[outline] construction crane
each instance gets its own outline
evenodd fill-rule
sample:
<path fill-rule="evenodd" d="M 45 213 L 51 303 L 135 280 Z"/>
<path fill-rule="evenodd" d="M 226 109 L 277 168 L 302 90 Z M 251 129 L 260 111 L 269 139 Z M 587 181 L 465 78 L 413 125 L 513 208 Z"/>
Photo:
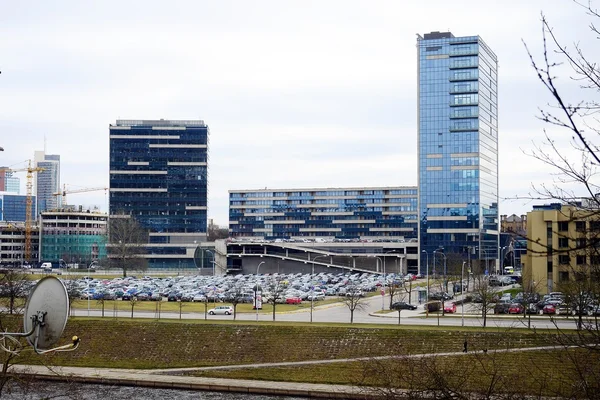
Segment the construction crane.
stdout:
<path fill-rule="evenodd" d="M 27 160 L 28 166 L 24 168 L 5 168 L 7 167 L 0 168 L 1 171 L 16 172 L 20 172 L 27 171 L 26 190 L 26 209 L 25 232 L 25 249 L 24 258 L 27 262 L 31 262 L 31 232 L 32 210 L 33 175 L 33 173 L 41 172 L 45 170 L 44 168 L 31 166 L 31 160 Z"/>
<path fill-rule="evenodd" d="M 110 188 L 105 187 L 85 188 L 68 190 L 66 184 L 63 185 L 63 190 L 60 192 L 53 193 L 54 196 L 62 196 L 62 204 L 66 206 L 66 195 L 69 194 L 79 193 L 104 190 L 105 191 L 109 189 Z"/>

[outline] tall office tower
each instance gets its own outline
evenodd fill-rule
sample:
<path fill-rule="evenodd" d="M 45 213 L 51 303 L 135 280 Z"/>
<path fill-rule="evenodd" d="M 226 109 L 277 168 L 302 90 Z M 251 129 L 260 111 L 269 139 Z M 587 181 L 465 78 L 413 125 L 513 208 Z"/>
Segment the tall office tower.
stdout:
<path fill-rule="evenodd" d="M 479 36 L 455 37 L 451 32 L 433 32 L 418 37 L 418 114 L 419 204 L 419 237 L 422 266 L 428 261 L 439 273 L 441 260 L 450 253 L 459 253 L 461 257 L 481 260 L 480 265 L 488 265 L 491 271 L 498 256 L 499 237 L 498 186 L 497 57 Z"/>
<path fill-rule="evenodd" d="M 20 194 L 20 179 L 13 176 L 13 172 L 5 170 L 0 170 L 0 191 L 4 191 L 16 194 Z"/>
<path fill-rule="evenodd" d="M 110 215 L 129 214 L 150 231 L 150 240 L 147 257 L 150 267 L 193 267 L 193 255 L 196 245 L 207 239 L 207 192 L 209 127 L 201 120 L 162 120 L 117 120 L 115 125 L 110 125 Z"/>
<path fill-rule="evenodd" d="M 45 154 L 45 151 L 35 151 L 34 156 L 35 167 L 39 167 L 45 170 L 34 174 L 35 187 L 35 191 L 37 198 L 37 213 L 35 215 L 47 210 L 55 210 L 60 208 L 61 204 L 61 197 L 54 194 L 61 191 L 60 184 L 60 155 L 51 155 Z"/>

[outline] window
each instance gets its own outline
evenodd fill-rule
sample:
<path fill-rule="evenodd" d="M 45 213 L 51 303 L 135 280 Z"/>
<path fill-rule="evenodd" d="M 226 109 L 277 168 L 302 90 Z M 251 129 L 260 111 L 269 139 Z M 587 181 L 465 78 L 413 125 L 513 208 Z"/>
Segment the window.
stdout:
<path fill-rule="evenodd" d="M 564 282 L 569 280 L 569 273 L 566 271 L 560 271 L 559 274 L 559 280 L 560 282 Z"/>
<path fill-rule="evenodd" d="M 559 248 L 568 248 L 569 244 L 569 239 L 567 238 L 562 237 L 558 239 L 558 244 Z"/>
<path fill-rule="evenodd" d="M 577 221 L 575 222 L 576 226 L 576 231 L 581 232 L 585 231 L 586 227 L 586 222 L 584 221 Z"/>
<path fill-rule="evenodd" d="M 578 238 L 580 239 L 576 239 L 576 246 L 579 250 L 580 249 L 586 248 L 587 244 L 587 240 L 584 238 Z"/>
<path fill-rule="evenodd" d="M 564 264 L 562 265 L 568 264 L 570 263 L 570 259 L 569 255 L 568 255 L 562 254 L 564 255 L 559 255 L 559 264 Z"/>
<path fill-rule="evenodd" d="M 576 260 L 577 265 L 585 265 L 586 263 L 586 258 L 588 258 L 584 255 L 577 255 Z"/>
<path fill-rule="evenodd" d="M 568 221 L 559 221 L 558 224 L 558 231 L 562 232 L 567 231 L 568 231 Z"/>

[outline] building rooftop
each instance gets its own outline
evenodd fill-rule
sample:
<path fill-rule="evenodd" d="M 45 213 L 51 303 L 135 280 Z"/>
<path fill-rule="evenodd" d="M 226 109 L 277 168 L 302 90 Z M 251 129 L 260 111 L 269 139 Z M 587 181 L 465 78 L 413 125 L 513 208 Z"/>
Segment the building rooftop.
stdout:
<path fill-rule="evenodd" d="M 116 120 L 116 124 L 113 126 L 119 126 L 123 127 L 128 126 L 139 126 L 162 127 L 175 127 L 180 126 L 207 127 L 203 120 L 169 120 L 161 119 L 159 120 Z"/>

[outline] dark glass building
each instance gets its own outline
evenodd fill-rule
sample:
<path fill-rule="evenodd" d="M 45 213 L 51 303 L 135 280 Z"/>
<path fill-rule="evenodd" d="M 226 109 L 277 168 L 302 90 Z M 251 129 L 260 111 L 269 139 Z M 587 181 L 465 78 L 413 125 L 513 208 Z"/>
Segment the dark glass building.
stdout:
<path fill-rule="evenodd" d="M 447 253 L 461 253 L 466 257 L 488 260 L 488 265 L 497 264 L 499 245 L 498 180 L 498 112 L 497 57 L 479 36 L 455 37 L 451 32 L 433 32 L 417 38 L 418 58 L 418 115 L 419 205 L 421 261 L 423 266 L 434 250 L 441 248 Z"/>
<path fill-rule="evenodd" d="M 265 189 L 261 190 L 229 190 L 229 224 L 230 236 L 234 238 L 258 238 L 267 240 L 312 238 L 330 242 L 336 239 L 396 241 L 412 239 L 416 240 L 418 228 L 417 211 L 417 187 L 360 187 L 356 188 Z"/>
<path fill-rule="evenodd" d="M 110 214 L 129 214 L 150 231 L 150 242 L 148 247 L 150 267 L 167 267 L 174 268 L 193 267 L 193 255 L 196 244 L 206 240 L 207 232 L 207 196 L 209 127 L 201 120 L 162 120 L 117 120 L 115 125 L 110 125 Z"/>

